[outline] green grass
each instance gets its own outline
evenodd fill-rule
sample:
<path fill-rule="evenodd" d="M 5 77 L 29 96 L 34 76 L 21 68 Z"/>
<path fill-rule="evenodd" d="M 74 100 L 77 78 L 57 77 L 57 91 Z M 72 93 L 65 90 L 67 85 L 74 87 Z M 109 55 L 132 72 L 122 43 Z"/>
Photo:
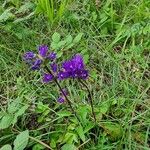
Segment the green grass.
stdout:
<path fill-rule="evenodd" d="M 0 117 L 0 147 L 9 144 L 12 146 L 14 141 L 19 133 L 29 129 L 29 141 L 26 147 L 35 150 L 42 150 L 41 145 L 46 144 L 54 149 L 58 149 L 68 150 L 62 145 L 71 144 L 80 150 L 114 150 L 120 150 L 124 149 L 131 150 L 146 150 L 150 149 L 150 40 L 150 4 L 149 0 L 113 0 L 99 1 L 98 5 L 95 5 L 95 1 L 89 0 L 82 1 L 77 0 L 69 3 L 69 5 L 61 15 L 61 18 L 54 24 L 50 24 L 46 17 L 41 14 L 32 13 L 37 9 L 34 1 L 25 6 L 24 13 L 17 13 L 18 9 L 29 1 L 12 1 L 17 5 L 14 5 L 10 2 L 4 5 L 4 1 L 0 2 L 0 17 Z M 67 104 L 61 105 L 57 104 L 58 90 L 54 83 L 45 85 L 41 83 L 41 77 L 39 72 L 32 72 L 22 60 L 22 56 L 26 51 L 31 50 L 36 51 L 37 46 L 41 44 L 48 44 L 50 48 L 52 40 L 52 35 L 56 32 L 60 34 L 63 41 L 69 34 L 74 38 L 80 33 L 84 33 L 79 43 L 68 49 L 62 46 L 57 52 L 63 51 L 59 60 L 61 61 L 70 58 L 76 53 L 82 53 L 86 61 L 86 65 L 90 72 L 90 76 L 87 82 L 89 88 L 93 96 L 94 106 L 97 119 L 97 125 L 94 124 L 89 103 L 87 103 L 87 93 L 85 88 L 80 85 L 77 81 L 62 81 L 60 86 L 68 88 L 73 106 L 80 117 L 80 123 L 78 123 L 75 117 L 69 111 Z M 15 114 L 20 110 L 22 111 L 14 125 L 5 122 L 6 128 L 1 130 L 2 124 L 2 117 L 6 115 Z M 6 15 L 1 16 L 4 11 L 9 9 L 13 7 L 11 11 Z M 8 108 L 12 102 L 15 102 L 10 114 Z M 29 107 L 23 111 L 24 106 Z"/>

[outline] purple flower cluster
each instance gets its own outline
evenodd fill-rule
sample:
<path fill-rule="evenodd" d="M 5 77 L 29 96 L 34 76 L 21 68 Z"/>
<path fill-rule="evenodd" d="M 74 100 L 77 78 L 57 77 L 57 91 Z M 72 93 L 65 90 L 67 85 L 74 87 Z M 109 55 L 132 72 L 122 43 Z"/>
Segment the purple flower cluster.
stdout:
<path fill-rule="evenodd" d="M 56 53 L 54 52 L 48 52 L 48 46 L 46 45 L 40 45 L 38 48 L 38 54 L 33 53 L 35 52 L 30 51 L 25 53 L 23 57 L 24 60 L 30 65 L 32 70 L 38 70 L 42 67 L 41 66 L 45 59 L 47 59 L 51 61 L 50 68 L 52 71 L 56 76 L 59 80 L 63 80 L 69 78 L 87 79 L 88 75 L 88 70 L 85 69 L 85 65 L 83 61 L 83 57 L 79 54 L 77 54 L 72 58 L 69 60 L 63 62 L 61 68 L 60 67 L 58 72 L 58 65 L 54 61 L 56 58 Z M 43 76 L 43 82 L 46 83 L 47 83 L 53 80 L 54 76 L 48 73 L 45 73 Z"/>
<path fill-rule="evenodd" d="M 73 58 L 64 62 L 63 62 L 61 71 L 58 74 L 58 79 L 61 80 L 68 78 L 76 78 L 87 79 L 88 75 L 88 70 L 85 69 L 85 64 L 84 66 L 83 58 L 80 54 L 76 54 Z"/>
<path fill-rule="evenodd" d="M 38 70 L 41 68 L 42 62 L 45 60 L 43 59 L 48 59 L 52 61 L 55 60 L 56 56 L 56 53 L 54 52 L 50 52 L 49 54 L 48 50 L 48 46 L 46 45 L 40 45 L 38 48 L 38 54 L 33 53 L 35 52 L 30 51 L 25 53 L 23 57 L 23 60 L 27 62 L 31 67 L 32 70 Z"/>
<path fill-rule="evenodd" d="M 33 53 L 35 52 L 30 51 L 25 53 L 23 57 L 23 60 L 30 66 L 32 70 L 38 70 L 42 68 L 42 64 L 44 64 L 43 66 L 43 70 L 46 71 L 44 70 L 45 66 L 44 65 L 47 65 L 50 61 L 49 68 L 50 71 L 44 73 L 43 76 L 43 83 L 49 83 L 49 82 L 54 80 L 54 78 L 58 79 L 59 80 L 63 80 L 68 78 L 87 79 L 88 75 L 88 70 L 85 69 L 85 65 L 83 61 L 83 57 L 79 54 L 77 54 L 72 58 L 69 60 L 62 62 L 62 64 L 60 68 L 58 68 L 58 66 L 55 60 L 56 60 L 56 53 L 54 52 L 48 52 L 48 46 L 46 45 L 40 45 L 38 48 L 38 54 Z M 65 96 L 69 95 L 68 94 L 68 92 L 66 89 L 62 89 L 64 90 L 60 93 L 60 96 L 57 101 L 60 103 L 64 103 L 65 101 Z M 53 73 L 50 73 L 51 72 Z"/>

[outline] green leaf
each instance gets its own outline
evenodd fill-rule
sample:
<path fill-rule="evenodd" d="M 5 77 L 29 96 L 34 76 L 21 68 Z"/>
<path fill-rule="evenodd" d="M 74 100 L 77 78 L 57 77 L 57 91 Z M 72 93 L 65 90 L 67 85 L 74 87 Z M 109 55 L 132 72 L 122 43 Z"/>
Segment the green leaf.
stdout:
<path fill-rule="evenodd" d="M 63 142 L 71 144 L 74 142 L 78 143 L 77 135 L 73 133 L 69 132 L 68 131 L 65 135 Z"/>
<path fill-rule="evenodd" d="M 42 103 L 43 102 L 39 102 L 37 105 L 36 113 L 37 112 L 38 113 L 42 113 L 48 109 L 48 106 L 47 105 Z"/>
<path fill-rule="evenodd" d="M 50 146 L 53 148 L 57 147 L 56 146 L 56 141 L 53 139 L 51 139 Z"/>
<path fill-rule="evenodd" d="M 11 124 L 13 120 L 13 116 L 11 114 L 7 114 L 1 119 L 0 124 L 0 129 L 4 129 L 9 127 Z"/>
<path fill-rule="evenodd" d="M 76 147 L 72 144 L 66 144 L 62 146 L 61 149 L 62 150 L 76 150 Z"/>
<path fill-rule="evenodd" d="M 60 34 L 56 32 L 52 35 L 52 38 L 53 42 L 58 43 L 60 40 Z"/>
<path fill-rule="evenodd" d="M 76 128 L 76 124 L 72 123 L 68 126 L 68 130 L 74 130 Z"/>
<path fill-rule="evenodd" d="M 78 113 L 82 120 L 82 123 L 85 124 L 87 123 L 87 118 L 88 110 L 86 106 L 80 106 L 78 109 Z"/>
<path fill-rule="evenodd" d="M 109 109 L 110 106 L 108 102 L 103 102 L 100 106 L 99 108 L 101 113 L 104 114 L 106 114 Z"/>
<path fill-rule="evenodd" d="M 59 43 L 58 41 L 57 48 L 60 48 L 65 45 L 66 41 L 60 41 Z"/>
<path fill-rule="evenodd" d="M 95 122 L 90 122 L 90 120 L 87 124 L 87 125 L 84 130 L 84 135 L 86 133 L 93 128 L 95 124 L 93 123 Z"/>
<path fill-rule="evenodd" d="M 57 58 L 60 58 L 63 54 L 62 50 L 61 52 L 60 50 L 57 54 Z"/>
<path fill-rule="evenodd" d="M 23 5 L 19 7 L 21 8 L 17 9 L 19 10 L 15 12 L 15 14 L 19 13 L 23 13 L 22 14 L 28 11 L 35 6 L 34 5 L 34 4 L 30 2 L 27 2 Z"/>
<path fill-rule="evenodd" d="M 6 9 L 0 16 L 0 22 L 2 22 L 8 20 L 9 18 L 13 18 L 14 16 L 10 11 L 14 8 L 8 8 L 10 9 Z"/>
<path fill-rule="evenodd" d="M 7 111 L 10 113 L 16 113 L 14 112 L 18 111 L 18 108 L 19 110 L 21 100 L 18 98 L 16 99 L 11 101 L 8 105 Z"/>
<path fill-rule="evenodd" d="M 23 149 L 27 146 L 29 138 L 29 131 L 27 130 L 22 132 L 18 135 L 17 136 L 14 142 L 14 150 L 25 150 Z"/>
<path fill-rule="evenodd" d="M 56 114 L 59 115 L 61 117 L 67 117 L 71 115 L 71 112 L 67 111 L 61 111 Z"/>
<path fill-rule="evenodd" d="M 81 39 L 83 35 L 83 33 L 80 33 L 74 38 L 73 43 L 78 43 Z"/>
<path fill-rule="evenodd" d="M 90 55 L 86 54 L 84 56 L 83 54 L 84 63 L 87 64 L 89 60 L 89 56 Z"/>
<path fill-rule="evenodd" d="M 84 143 L 85 141 L 85 137 L 84 132 L 82 126 L 79 126 L 79 128 L 78 126 L 76 130 L 79 136 Z"/>
<path fill-rule="evenodd" d="M 51 45 L 52 49 L 55 49 L 53 50 L 58 49 L 59 49 L 63 48 L 66 43 L 66 41 L 61 41 L 57 43 L 56 42 L 52 42 Z"/>
<path fill-rule="evenodd" d="M 74 43 L 69 44 L 66 48 L 67 49 L 69 49 L 73 47 L 74 45 Z"/>
<path fill-rule="evenodd" d="M 71 44 L 73 40 L 72 36 L 70 35 L 68 35 L 65 39 L 67 45 Z"/>
<path fill-rule="evenodd" d="M 105 133 L 107 133 L 112 141 L 116 141 L 117 139 L 121 138 L 123 134 L 123 130 L 121 126 L 120 125 L 116 123 L 110 123 L 112 122 L 108 123 L 104 123 L 100 126 L 104 129 Z"/>
<path fill-rule="evenodd" d="M 28 107 L 28 105 L 24 105 L 26 106 L 21 107 L 18 112 L 16 112 L 12 123 L 13 125 L 17 122 L 17 118 L 22 115 L 24 114 Z"/>
<path fill-rule="evenodd" d="M 5 145 L 1 148 L 0 149 L 1 150 L 12 150 L 11 145 L 7 144 Z"/>
<path fill-rule="evenodd" d="M 52 41 L 51 44 L 51 48 L 54 49 L 52 50 L 57 49 L 57 43 L 56 43 Z"/>

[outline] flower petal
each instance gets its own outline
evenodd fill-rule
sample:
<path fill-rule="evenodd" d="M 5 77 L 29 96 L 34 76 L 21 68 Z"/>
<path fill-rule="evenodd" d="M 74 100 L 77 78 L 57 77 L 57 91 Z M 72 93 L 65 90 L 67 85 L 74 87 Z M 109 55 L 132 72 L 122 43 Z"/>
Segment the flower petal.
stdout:
<path fill-rule="evenodd" d="M 58 74 L 58 79 L 61 80 L 65 79 L 70 77 L 70 74 L 67 72 L 60 71 Z"/>
<path fill-rule="evenodd" d="M 31 59 L 35 58 L 35 54 L 31 51 L 27 52 L 23 55 L 23 60 L 28 61 L 29 60 L 33 60 Z"/>
<path fill-rule="evenodd" d="M 43 76 L 43 82 L 46 83 L 47 83 L 53 80 L 54 77 L 50 74 L 45 73 Z"/>
<path fill-rule="evenodd" d="M 46 57 L 48 50 L 48 46 L 46 45 L 40 45 L 38 49 L 39 49 L 39 55 L 43 57 Z"/>
<path fill-rule="evenodd" d="M 52 61 L 55 59 L 56 59 L 56 53 L 54 52 L 52 52 L 46 57 Z"/>
<path fill-rule="evenodd" d="M 34 70 L 39 70 L 42 63 L 42 60 L 40 59 L 36 59 L 32 64 L 32 65 L 31 69 Z"/>
<path fill-rule="evenodd" d="M 53 72 L 57 72 L 57 64 L 55 63 L 54 63 L 50 64 L 50 65 Z"/>
<path fill-rule="evenodd" d="M 62 103 L 66 102 L 64 101 L 66 100 L 62 97 L 59 97 L 57 100 L 57 102 Z"/>

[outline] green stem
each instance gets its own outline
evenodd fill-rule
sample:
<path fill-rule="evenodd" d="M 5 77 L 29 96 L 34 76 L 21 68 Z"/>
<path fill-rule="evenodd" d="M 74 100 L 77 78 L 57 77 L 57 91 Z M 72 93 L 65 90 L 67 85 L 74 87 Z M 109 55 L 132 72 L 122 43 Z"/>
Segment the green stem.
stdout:
<path fill-rule="evenodd" d="M 92 96 L 90 90 L 87 85 L 86 83 L 85 83 L 81 80 L 79 80 L 82 85 L 86 88 L 88 92 L 88 96 L 91 107 L 92 112 L 95 123 L 97 122 L 96 119 L 96 117 L 94 111 L 93 101 Z"/>
<path fill-rule="evenodd" d="M 71 102 L 68 98 L 66 94 L 64 92 L 62 88 L 57 79 L 51 70 L 46 66 L 45 67 L 45 68 L 49 74 L 50 73 L 54 78 L 54 80 L 56 84 L 59 88 L 61 92 L 65 98 L 72 112 L 76 117 L 78 120 L 79 121 L 80 121 L 75 111 L 72 106 Z"/>

